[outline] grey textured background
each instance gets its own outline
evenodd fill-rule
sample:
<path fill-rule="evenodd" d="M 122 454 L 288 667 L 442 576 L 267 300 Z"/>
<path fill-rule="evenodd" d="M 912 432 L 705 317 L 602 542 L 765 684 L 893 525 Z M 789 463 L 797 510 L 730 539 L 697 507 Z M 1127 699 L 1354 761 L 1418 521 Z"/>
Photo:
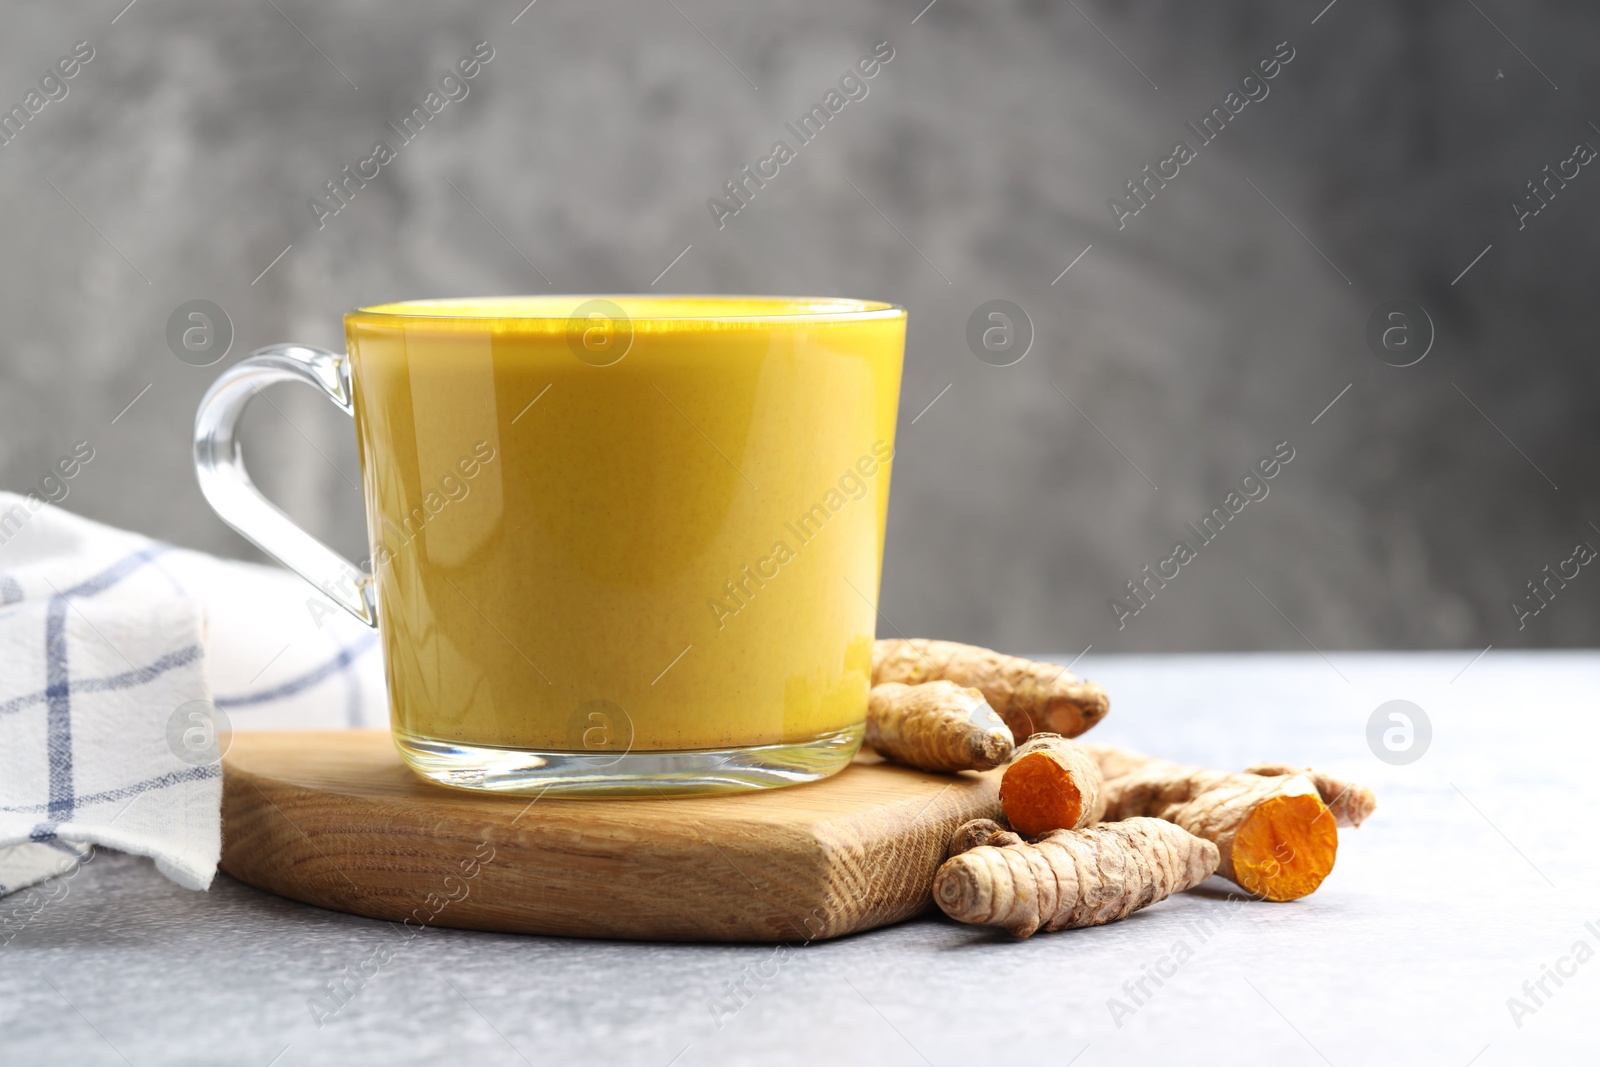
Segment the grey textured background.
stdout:
<path fill-rule="evenodd" d="M 276 340 L 338 346 L 345 308 L 394 298 L 530 291 L 642 291 L 690 243 L 658 287 L 672 291 L 820 293 L 893 299 L 912 311 L 882 611 L 896 629 L 1031 650 L 1445 647 L 1595 644 L 1599 579 L 1584 573 L 1520 633 L 1508 601 L 1593 529 L 1595 188 L 1589 168 L 1520 233 L 1507 202 L 1582 137 L 1600 144 L 1591 49 L 1600 11 L 1575 4 L 1305 2 L 979 3 L 957 0 L 761 5 L 712 0 L 501 3 L 198 3 L 6 5 L 0 37 L 0 100 L 11 103 L 80 38 L 95 46 L 95 59 L 0 154 L 0 485 L 24 490 L 79 438 L 99 453 L 71 486 L 68 508 L 189 546 L 251 556 L 203 504 L 188 465 L 192 410 L 219 368 L 190 368 L 166 350 L 165 321 L 180 302 L 205 297 L 225 307 L 237 332 L 229 361 Z M 250 417 L 257 478 L 293 515 L 358 559 L 363 533 L 351 427 L 313 396 L 282 390 Z M 1119 632 L 1105 601 L 1282 439 L 1298 449 L 1293 464 L 1148 608 Z M 819 138 L 720 233 L 704 203 L 739 165 L 752 162 L 856 60 L 886 38 L 896 57 Z M 497 50 L 482 76 L 320 233 L 305 203 L 482 38 Z M 1117 232 L 1105 202 L 1284 39 L 1297 57 L 1151 206 Z M 1439 332 L 1428 359 L 1405 370 L 1380 364 L 1362 340 L 1370 309 L 1398 294 L 1422 301 Z M 963 339 L 969 312 L 995 296 L 1023 305 L 1038 331 L 1029 357 L 1003 370 L 975 360 Z"/>

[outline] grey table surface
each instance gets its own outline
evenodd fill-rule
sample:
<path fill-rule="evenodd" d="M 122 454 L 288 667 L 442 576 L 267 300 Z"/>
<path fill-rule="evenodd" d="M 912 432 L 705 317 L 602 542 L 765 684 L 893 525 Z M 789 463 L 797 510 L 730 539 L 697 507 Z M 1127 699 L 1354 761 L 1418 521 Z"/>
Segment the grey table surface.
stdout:
<path fill-rule="evenodd" d="M 1594 1061 L 1600 1000 L 1600 784 L 1595 773 L 1600 653 L 1445 653 L 1086 658 L 1078 667 L 1110 688 L 1114 710 L 1095 736 L 1224 767 L 1275 757 L 1347 773 L 1376 788 L 1379 811 L 1362 829 L 1342 831 L 1338 867 L 1317 894 L 1293 904 L 1233 903 L 1219 879 L 1111 926 L 1022 941 L 930 917 L 834 942 L 789 946 L 594 942 L 433 929 L 402 945 L 394 926 L 282 900 L 219 875 L 208 893 L 187 892 L 163 880 L 148 861 L 102 852 L 30 919 L 0 937 L 0 1064 L 324 1064 L 468 1061 L 484 1064 L 614 1063 L 643 1065 L 850 1062 L 881 1064 L 1070 1063 L 1479 1064 Z M 1431 722 L 1432 739 L 1414 762 L 1392 766 L 1369 751 L 1367 721 L 1383 702 L 1412 700 Z M 312 1000 L 385 944 L 394 955 L 333 1017 L 317 1020 Z"/>

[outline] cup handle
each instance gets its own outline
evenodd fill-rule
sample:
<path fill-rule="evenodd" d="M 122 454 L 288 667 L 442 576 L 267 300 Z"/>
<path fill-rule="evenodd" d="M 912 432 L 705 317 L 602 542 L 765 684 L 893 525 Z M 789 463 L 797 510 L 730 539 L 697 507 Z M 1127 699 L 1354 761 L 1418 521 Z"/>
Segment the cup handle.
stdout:
<path fill-rule="evenodd" d="M 236 436 L 238 422 L 248 402 L 265 387 L 287 381 L 311 385 L 347 414 L 354 415 L 348 356 L 304 345 L 284 344 L 261 348 L 222 373 L 206 393 L 197 411 L 194 432 L 194 461 L 201 491 L 214 510 L 231 527 L 370 627 L 377 627 L 377 607 L 372 577 L 299 527 L 255 487 L 244 465 L 242 447 Z"/>

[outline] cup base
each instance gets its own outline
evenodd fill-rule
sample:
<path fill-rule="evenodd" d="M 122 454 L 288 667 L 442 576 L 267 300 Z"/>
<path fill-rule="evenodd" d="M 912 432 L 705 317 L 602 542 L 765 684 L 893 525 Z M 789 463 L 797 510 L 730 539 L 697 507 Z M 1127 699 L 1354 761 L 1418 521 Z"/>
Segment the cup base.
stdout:
<path fill-rule="evenodd" d="M 791 743 L 710 750 L 611 753 L 607 752 L 542 752 L 464 744 L 395 731 L 394 740 L 405 763 L 419 776 L 443 786 L 475 792 L 567 797 L 647 797 L 736 793 L 795 785 L 832 776 L 850 762 L 860 747 L 865 726 L 858 726 Z"/>

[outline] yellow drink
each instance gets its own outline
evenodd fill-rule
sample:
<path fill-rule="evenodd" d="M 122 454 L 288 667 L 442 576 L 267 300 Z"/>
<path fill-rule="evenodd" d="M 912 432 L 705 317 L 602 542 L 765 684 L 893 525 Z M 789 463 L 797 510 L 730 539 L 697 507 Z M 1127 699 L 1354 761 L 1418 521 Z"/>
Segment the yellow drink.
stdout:
<path fill-rule="evenodd" d="M 617 297 L 572 316 L 582 296 L 383 304 L 347 316 L 347 337 L 393 725 L 402 748 L 461 745 L 529 753 L 682 751 L 798 744 L 859 731 L 866 705 L 905 326 L 903 309 L 857 301 L 722 297 Z"/>

